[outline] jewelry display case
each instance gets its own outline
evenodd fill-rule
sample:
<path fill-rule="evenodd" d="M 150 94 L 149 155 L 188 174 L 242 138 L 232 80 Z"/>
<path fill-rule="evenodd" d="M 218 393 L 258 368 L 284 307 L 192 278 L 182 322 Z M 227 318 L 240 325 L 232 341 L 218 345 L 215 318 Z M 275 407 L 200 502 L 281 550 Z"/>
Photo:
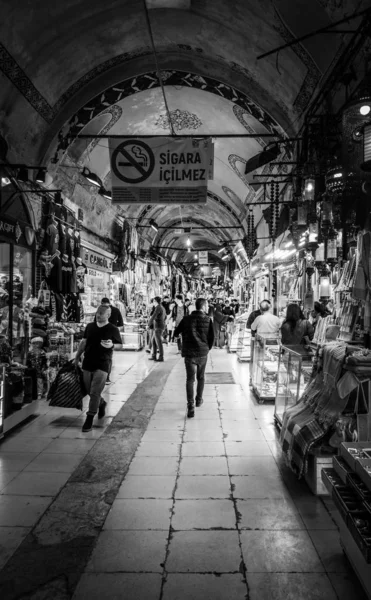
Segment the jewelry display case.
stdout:
<path fill-rule="evenodd" d="M 255 340 L 255 344 L 252 374 L 252 387 L 259 403 L 262 404 L 268 400 L 275 400 L 276 396 L 277 380 L 280 344 L 280 338 L 256 335 Z"/>
<path fill-rule="evenodd" d="M 279 429 L 281 429 L 283 416 L 286 410 L 297 403 L 311 377 L 312 367 L 312 354 L 303 345 L 289 347 L 281 346 L 279 354 L 279 360 L 277 376 L 277 382 L 274 417 L 275 423 Z"/>

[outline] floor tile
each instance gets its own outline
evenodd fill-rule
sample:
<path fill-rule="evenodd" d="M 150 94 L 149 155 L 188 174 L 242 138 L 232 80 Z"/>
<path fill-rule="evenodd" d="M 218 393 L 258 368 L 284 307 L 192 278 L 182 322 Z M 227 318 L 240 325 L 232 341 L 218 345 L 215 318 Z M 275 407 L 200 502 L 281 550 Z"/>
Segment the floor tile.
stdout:
<path fill-rule="evenodd" d="M 129 475 L 176 475 L 178 468 L 178 457 L 134 457 L 129 468 Z"/>
<path fill-rule="evenodd" d="M 154 442 L 158 443 L 165 442 L 172 442 L 179 443 L 182 435 L 182 431 L 178 430 L 174 431 L 175 430 L 157 431 L 150 431 L 147 429 L 141 440 L 143 442 Z"/>
<path fill-rule="evenodd" d="M 184 437 L 184 442 L 197 441 L 203 442 L 222 441 L 223 439 L 223 432 L 221 426 L 217 426 L 207 429 L 199 428 L 189 429 L 191 428 L 186 429 Z"/>
<path fill-rule="evenodd" d="M 61 453 L 57 455 L 43 452 L 38 455 L 24 468 L 24 472 L 37 471 L 48 473 L 72 473 L 82 460 L 83 456 L 79 454 L 63 454 Z"/>
<path fill-rule="evenodd" d="M 238 535 L 237 531 L 181 531 L 179 532 L 174 532 L 171 538 L 166 565 L 166 572 L 193 573 L 217 572 L 219 573 L 238 572 L 240 566 L 241 558 Z"/>
<path fill-rule="evenodd" d="M 324 569 L 316 552 L 309 536 L 306 531 L 248 531 L 242 530 L 240 536 L 242 549 L 247 571 L 259 573 L 266 572 L 275 572 L 322 573 Z"/>
<path fill-rule="evenodd" d="M 248 475 L 271 476 L 277 476 L 279 472 L 276 462 L 272 456 L 246 457 L 247 456 L 239 457 L 228 457 L 228 462 L 230 473 L 233 475 Z"/>
<path fill-rule="evenodd" d="M 249 595 L 249 600 L 337 600 L 337 596 L 327 575 L 319 573 L 252 573 L 248 575 Z"/>
<path fill-rule="evenodd" d="M 225 437 L 225 441 L 231 442 L 232 441 L 266 441 L 262 432 L 262 431 L 256 428 L 254 429 L 248 429 L 248 426 L 242 426 L 239 424 L 235 427 L 230 426 L 226 427 L 223 422 L 222 428 Z"/>
<path fill-rule="evenodd" d="M 268 477 L 252 475 L 246 476 L 238 476 L 234 475 L 232 478 L 232 483 L 234 487 L 233 492 L 234 498 L 250 499 L 264 499 L 262 498 L 276 499 L 291 498 L 288 491 L 279 475 Z"/>
<path fill-rule="evenodd" d="M 355 573 L 348 568 L 347 573 L 328 573 L 328 576 L 334 588 L 337 595 L 337 600 L 367 600 L 366 595 Z"/>
<path fill-rule="evenodd" d="M 109 600 L 123 600 L 123 589 L 125 592 L 125 600 L 158 600 L 161 591 L 162 579 L 161 575 L 145 573 L 143 574 L 125 573 L 107 574 L 100 573 L 96 574 L 91 573 L 87 573 L 82 576 L 72 600 L 104 600 L 107 596 L 107 592 L 109 589 Z"/>
<path fill-rule="evenodd" d="M 172 419 L 156 419 L 152 418 L 147 428 L 146 432 L 153 431 L 172 430 L 170 431 L 180 430 L 180 431 L 184 429 L 184 422 L 179 421 L 175 423 Z"/>
<path fill-rule="evenodd" d="M 2 441 L 0 445 L 1 453 L 17 452 L 22 453 L 38 453 L 42 451 L 52 443 L 52 438 L 24 437 L 18 437 L 14 434 L 8 438 Z"/>
<path fill-rule="evenodd" d="M 180 475 L 177 481 L 177 486 L 175 495 L 176 499 L 193 499 L 222 498 L 229 499 L 231 494 L 230 484 L 230 480 L 228 476 L 210 476 L 204 475 L 200 476 L 196 475 L 188 476 Z"/>
<path fill-rule="evenodd" d="M 0 492 L 13 480 L 19 475 L 20 471 L 6 471 L 0 470 Z"/>
<path fill-rule="evenodd" d="M 23 496 L 10 496 L 0 495 L 0 526 L 11 526 L 32 527 L 48 507 L 53 498 L 51 497 Z"/>
<path fill-rule="evenodd" d="M 226 500 L 205 500 L 201 499 L 196 502 L 193 500 L 176 500 L 172 522 L 172 529 L 177 530 L 206 529 L 236 529 L 236 517 L 232 501 Z"/>
<path fill-rule="evenodd" d="M 162 573 L 163 569 L 162 564 L 165 558 L 168 536 L 167 531 L 106 531 L 101 532 L 93 553 L 86 570 L 96 572 L 151 572 Z"/>
<path fill-rule="evenodd" d="M 307 528 L 311 530 L 321 529 L 324 530 L 337 530 L 337 526 L 333 521 L 327 511 L 320 498 L 312 496 L 302 498 L 294 498 L 295 504 Z"/>
<path fill-rule="evenodd" d="M 142 441 L 139 446 L 135 454 L 136 457 L 141 457 L 145 456 L 149 457 L 164 456 L 180 456 L 180 444 L 175 443 L 171 442 L 162 441 L 161 443 L 151 442 L 144 442 Z"/>
<path fill-rule="evenodd" d="M 23 540 L 27 535 L 31 529 L 27 527 L 13 527 L 0 527 L 0 571 Z"/>
<path fill-rule="evenodd" d="M 70 477 L 70 473 L 54 473 L 50 472 L 46 473 L 38 472 L 27 472 L 23 471 L 4 488 L 1 492 L 2 495 L 47 496 L 55 496 L 65 484 Z"/>
<path fill-rule="evenodd" d="M 193 442 L 189 441 L 182 445 L 182 457 L 191 456 L 225 456 L 225 447 L 223 441 L 215 442 L 210 441 L 208 442 L 203 442 L 197 441 Z"/>
<path fill-rule="evenodd" d="M 326 571 L 329 572 L 342 573 L 346 572 L 349 565 L 340 544 L 340 533 L 336 530 L 309 530 L 308 532 L 323 564 Z"/>
<path fill-rule="evenodd" d="M 219 576 L 211 574 L 168 574 L 163 593 L 162 600 L 245 600 L 247 596 L 247 588 L 240 574 L 226 574 Z"/>
<path fill-rule="evenodd" d="M 105 522 L 104 529 L 145 530 L 163 530 L 168 531 L 170 524 L 172 500 L 162 499 L 117 499 L 114 502 Z"/>
<path fill-rule="evenodd" d="M 180 475 L 228 475 L 228 467 L 226 457 L 197 457 L 185 456 L 180 463 Z"/>
<path fill-rule="evenodd" d="M 172 497 L 176 482 L 176 476 L 148 476 L 134 475 L 136 476 L 127 475 L 124 480 L 118 491 L 117 498 L 165 498 L 170 499 Z"/>
<path fill-rule="evenodd" d="M 262 530 L 292 530 L 305 529 L 304 525 L 298 514 L 292 501 L 281 498 L 278 502 L 276 499 L 259 499 L 237 500 L 237 509 L 240 514 L 239 526 L 241 529 Z"/>
<path fill-rule="evenodd" d="M 70 453 L 81 454 L 85 454 L 89 452 L 94 445 L 96 441 L 87 439 L 56 439 L 51 442 L 47 448 L 47 453 L 51 453 L 56 454 L 61 453 L 72 454 Z"/>
<path fill-rule="evenodd" d="M 225 443 L 227 455 L 232 457 L 233 456 L 245 456 L 249 457 L 254 456 L 272 456 L 271 452 L 267 442 L 263 441 L 246 441 L 236 442 L 230 441 L 226 439 Z"/>

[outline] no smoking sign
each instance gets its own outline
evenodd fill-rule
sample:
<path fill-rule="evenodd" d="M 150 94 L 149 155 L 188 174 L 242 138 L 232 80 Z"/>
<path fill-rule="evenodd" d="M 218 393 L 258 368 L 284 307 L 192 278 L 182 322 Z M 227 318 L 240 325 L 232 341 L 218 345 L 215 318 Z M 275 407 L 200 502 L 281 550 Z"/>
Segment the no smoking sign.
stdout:
<path fill-rule="evenodd" d="M 111 162 L 113 171 L 117 178 L 126 183 L 134 185 L 141 183 L 150 177 L 155 167 L 155 156 L 150 146 L 140 140 L 126 140 L 116 147 L 112 154 Z"/>

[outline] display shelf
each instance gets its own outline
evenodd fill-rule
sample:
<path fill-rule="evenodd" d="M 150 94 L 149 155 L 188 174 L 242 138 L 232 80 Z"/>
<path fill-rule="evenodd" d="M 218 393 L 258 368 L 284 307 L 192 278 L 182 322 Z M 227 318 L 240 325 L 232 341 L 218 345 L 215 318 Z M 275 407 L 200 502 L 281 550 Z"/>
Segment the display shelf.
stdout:
<path fill-rule="evenodd" d="M 371 443 L 363 443 L 341 444 L 341 456 L 333 457 L 332 468 L 322 470 L 322 481 L 331 494 L 339 516 L 337 520 L 339 523 L 342 546 L 361 582 L 369 598 L 371 598 L 371 467 L 369 473 L 360 462 L 369 458 L 361 458 L 371 450 Z M 362 471 L 364 475 L 364 480 L 359 476 Z"/>
<path fill-rule="evenodd" d="M 279 338 L 265 337 L 256 334 L 254 345 L 255 344 L 253 364 L 252 375 L 252 388 L 260 404 L 270 400 L 275 400 L 277 381 L 279 349 Z"/>
<path fill-rule="evenodd" d="M 37 405 L 38 400 L 35 400 L 29 403 L 21 405 L 23 406 L 19 410 L 15 411 L 4 419 L 3 426 L 3 434 L 8 432 L 22 422 L 35 413 L 35 409 Z M 2 436 L 0 432 L 0 439 Z"/>
<path fill-rule="evenodd" d="M 286 411 L 297 403 L 310 379 L 310 375 L 312 371 L 312 353 L 303 346 L 293 346 L 291 347 L 281 346 L 279 354 L 279 362 L 277 372 L 277 385 L 275 397 L 275 407 L 274 418 L 276 426 L 280 429 L 282 426 L 283 416 Z"/>

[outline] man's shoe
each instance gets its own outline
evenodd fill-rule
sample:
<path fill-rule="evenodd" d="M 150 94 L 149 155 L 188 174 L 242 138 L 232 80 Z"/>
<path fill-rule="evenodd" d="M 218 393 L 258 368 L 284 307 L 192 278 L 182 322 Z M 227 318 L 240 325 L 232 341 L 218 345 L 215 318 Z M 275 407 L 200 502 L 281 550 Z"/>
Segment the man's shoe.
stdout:
<path fill-rule="evenodd" d="M 100 419 L 104 418 L 106 409 L 107 402 L 104 400 L 102 400 L 100 406 L 99 405 L 98 415 L 98 419 Z"/>
<path fill-rule="evenodd" d="M 152 360 L 156 361 L 156 358 L 152 356 L 147 358 L 149 359 L 147 360 Z"/>
<path fill-rule="evenodd" d="M 105 384 L 106 385 L 111 383 L 111 380 L 107 377 Z"/>
<path fill-rule="evenodd" d="M 156 362 L 164 362 L 164 358 L 159 358 L 154 360 L 156 360 Z"/>
<path fill-rule="evenodd" d="M 82 432 L 87 432 L 91 431 L 93 427 L 93 423 L 94 415 L 92 415 L 88 414 L 82 428 Z"/>
<path fill-rule="evenodd" d="M 200 407 L 203 403 L 203 399 L 196 399 L 196 407 Z"/>
<path fill-rule="evenodd" d="M 147 354 L 148 352 L 150 355 L 151 350 L 147 349 L 145 350 Z"/>
<path fill-rule="evenodd" d="M 193 418 L 195 415 L 195 411 L 193 403 L 192 405 L 188 404 L 187 411 L 187 418 Z"/>

